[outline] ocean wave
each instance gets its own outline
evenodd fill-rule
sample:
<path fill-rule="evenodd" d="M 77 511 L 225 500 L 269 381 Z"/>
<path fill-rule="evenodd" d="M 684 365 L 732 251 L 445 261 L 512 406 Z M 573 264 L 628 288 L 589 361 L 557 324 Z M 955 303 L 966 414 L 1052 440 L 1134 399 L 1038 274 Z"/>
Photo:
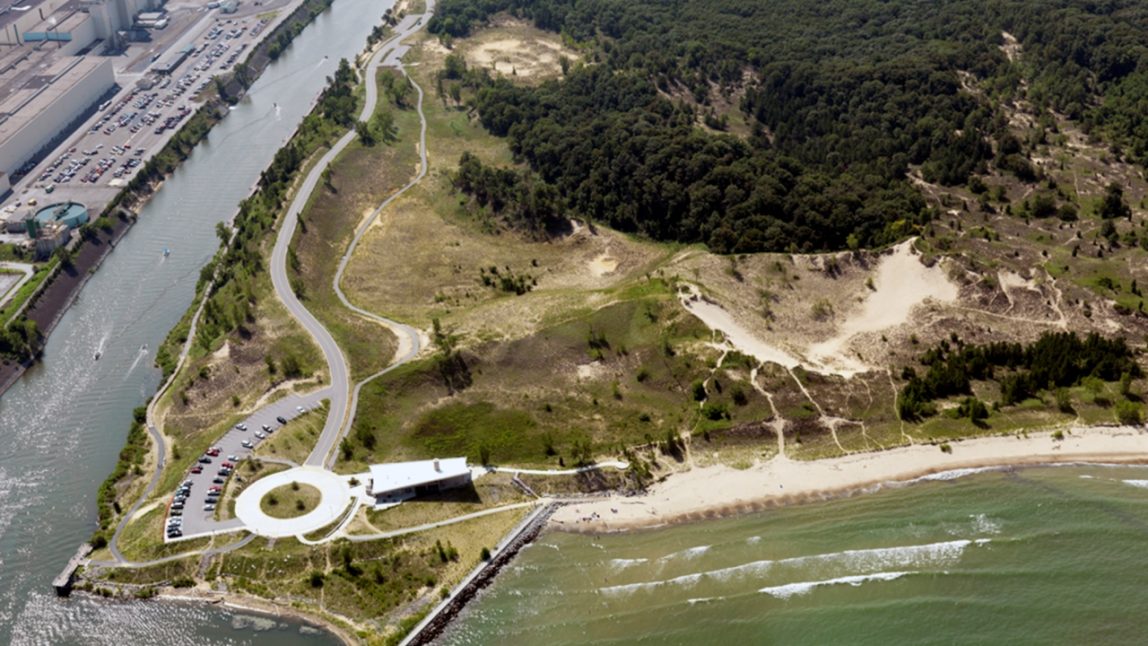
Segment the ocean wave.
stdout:
<path fill-rule="evenodd" d="M 725 581 L 731 578 L 764 574 L 773 568 L 829 568 L 837 570 L 864 570 L 880 572 L 894 568 L 943 568 L 956 563 L 969 545 L 982 546 L 991 542 L 989 538 L 963 539 L 918 545 L 852 550 L 772 560 L 760 560 L 729 567 L 688 574 L 666 579 L 598 588 L 600 593 L 610 596 L 624 595 L 665 586 L 691 586 L 703 579 Z"/>
<path fill-rule="evenodd" d="M 824 580 L 792 583 L 783 585 L 762 588 L 758 591 L 783 600 L 810 593 L 814 588 L 844 584 L 856 587 L 871 581 L 891 581 L 913 573 L 908 571 L 897 571 L 895 572 L 881 572 L 869 574 L 847 576 Z"/>
<path fill-rule="evenodd" d="M 1148 489 L 1148 480 L 1143 480 L 1131 479 L 1129 480 L 1122 480 L 1123 483 L 1135 487 Z"/>
<path fill-rule="evenodd" d="M 621 558 L 609 560 L 609 564 L 615 569 L 624 569 L 633 566 L 648 562 L 648 559 L 644 558 L 629 559 Z"/>
<path fill-rule="evenodd" d="M 991 534 L 995 535 L 1000 533 L 1000 523 L 984 514 L 980 514 L 970 515 L 973 532 L 983 534 Z"/>
<path fill-rule="evenodd" d="M 948 481 L 977 474 L 1002 470 L 1002 467 L 980 467 L 955 469 L 929 474 L 911 480 L 908 482 L 941 481 Z"/>
<path fill-rule="evenodd" d="M 665 555 L 657 559 L 660 562 L 664 562 L 678 558 L 692 559 L 700 556 L 712 548 L 710 545 L 699 545 Z"/>

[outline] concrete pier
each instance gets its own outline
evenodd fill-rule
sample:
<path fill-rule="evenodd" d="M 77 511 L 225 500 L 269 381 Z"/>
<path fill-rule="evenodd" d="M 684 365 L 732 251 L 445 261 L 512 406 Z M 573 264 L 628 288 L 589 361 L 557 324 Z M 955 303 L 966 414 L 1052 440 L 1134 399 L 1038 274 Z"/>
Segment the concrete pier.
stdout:
<path fill-rule="evenodd" d="M 87 562 L 87 558 L 93 550 L 92 546 L 87 543 L 83 543 L 78 549 L 68 562 L 64 569 L 52 582 L 58 596 L 65 597 L 70 594 L 76 570 Z"/>

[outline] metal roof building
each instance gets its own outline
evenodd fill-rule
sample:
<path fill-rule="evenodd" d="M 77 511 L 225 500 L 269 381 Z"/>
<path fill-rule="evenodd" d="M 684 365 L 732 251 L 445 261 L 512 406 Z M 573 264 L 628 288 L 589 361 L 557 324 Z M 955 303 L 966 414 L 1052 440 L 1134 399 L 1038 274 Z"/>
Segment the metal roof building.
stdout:
<path fill-rule="evenodd" d="M 67 132 L 69 126 L 99 102 L 116 85 L 111 58 L 67 57 L 52 62 L 46 69 L 28 77 L 20 87 L 14 88 L 0 104 L 0 171 L 11 173 L 57 137 Z"/>
<path fill-rule="evenodd" d="M 413 497 L 420 494 L 437 492 L 471 483 L 471 473 L 464 457 L 426 460 L 373 465 L 370 466 L 370 480 L 367 484 L 367 492 L 381 502 L 391 502 Z"/>

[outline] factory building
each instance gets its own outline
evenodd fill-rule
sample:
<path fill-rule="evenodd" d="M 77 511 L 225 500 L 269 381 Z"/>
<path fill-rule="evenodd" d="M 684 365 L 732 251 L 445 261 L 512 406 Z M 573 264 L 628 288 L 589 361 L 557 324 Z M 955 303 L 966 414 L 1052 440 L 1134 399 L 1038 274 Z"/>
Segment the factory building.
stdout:
<path fill-rule="evenodd" d="M 70 131 L 70 126 L 89 111 L 115 88 L 115 79 L 111 59 L 92 57 L 66 57 L 53 60 L 47 69 L 25 76 L 0 104 L 0 171 L 10 174 L 56 139 Z"/>

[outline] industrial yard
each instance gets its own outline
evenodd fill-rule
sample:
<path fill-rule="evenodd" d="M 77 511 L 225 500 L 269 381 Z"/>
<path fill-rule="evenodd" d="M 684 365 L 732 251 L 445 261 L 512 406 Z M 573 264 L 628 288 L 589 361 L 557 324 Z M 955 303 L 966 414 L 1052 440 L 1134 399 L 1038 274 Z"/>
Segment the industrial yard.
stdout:
<path fill-rule="evenodd" d="M 46 0 L 17 15 L 14 9 L 0 15 L 0 96 L 0 243 L 15 245 L 11 256 L 42 260 L 56 248 L 73 240 L 72 227 L 29 227 L 24 223 L 47 205 L 79 203 L 94 219 L 201 105 L 204 91 L 212 91 L 212 78 L 229 71 L 245 59 L 260 38 L 288 15 L 298 0 L 203 2 L 172 2 L 159 11 L 147 0 L 91 0 L 64 2 Z M 36 239 L 50 231 L 50 242 Z"/>

